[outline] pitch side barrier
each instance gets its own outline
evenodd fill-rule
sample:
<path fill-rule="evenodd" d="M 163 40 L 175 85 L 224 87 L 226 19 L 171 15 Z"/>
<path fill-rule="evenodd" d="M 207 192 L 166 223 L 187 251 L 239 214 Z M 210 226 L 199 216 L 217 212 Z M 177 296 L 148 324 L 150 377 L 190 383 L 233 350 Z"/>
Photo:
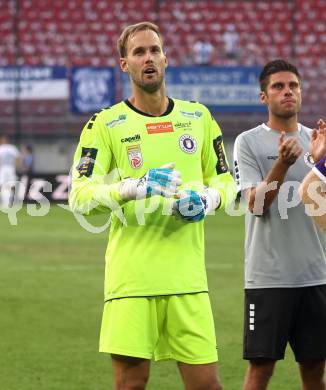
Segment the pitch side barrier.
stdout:
<path fill-rule="evenodd" d="M 22 175 L 18 177 L 18 186 L 15 184 L 15 200 L 21 200 L 25 203 L 43 203 L 47 201 L 51 203 L 68 203 L 68 193 L 70 180 L 69 175 L 60 173 L 56 174 L 41 174 Z"/>
<path fill-rule="evenodd" d="M 68 200 L 69 187 L 70 179 L 68 174 L 31 174 L 29 175 L 19 175 L 16 180 L 2 183 L 0 187 L 0 213 L 7 214 L 10 225 L 17 225 L 17 214 L 27 203 L 27 213 L 31 216 L 35 216 L 39 217 L 47 215 L 50 210 L 51 204 L 61 205 L 64 207 L 69 208 L 67 204 Z"/>

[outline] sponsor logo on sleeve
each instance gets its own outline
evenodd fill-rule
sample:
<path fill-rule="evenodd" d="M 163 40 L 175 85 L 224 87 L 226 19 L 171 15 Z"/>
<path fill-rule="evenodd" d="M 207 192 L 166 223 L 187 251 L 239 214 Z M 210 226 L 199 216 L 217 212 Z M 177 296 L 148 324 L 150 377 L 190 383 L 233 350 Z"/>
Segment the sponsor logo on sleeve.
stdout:
<path fill-rule="evenodd" d="M 117 125 L 124 123 L 126 120 L 127 116 L 126 114 L 122 114 L 116 119 L 112 120 L 112 121 L 107 123 L 106 125 L 110 128 L 112 128 L 116 126 Z"/>
<path fill-rule="evenodd" d="M 80 161 L 77 167 L 76 168 L 80 174 L 79 178 L 80 177 L 84 176 L 89 177 L 92 175 L 96 158 L 98 150 L 94 148 L 85 148 L 83 147 Z"/>
<path fill-rule="evenodd" d="M 225 154 L 223 149 L 222 142 L 222 136 L 220 136 L 213 140 L 213 145 L 217 158 L 216 170 L 217 174 L 219 174 L 226 173 L 228 170 L 228 166 Z"/>
<path fill-rule="evenodd" d="M 179 139 L 179 145 L 182 151 L 191 154 L 197 151 L 197 142 L 195 138 L 190 135 L 186 134 L 184 135 L 182 135 Z"/>
<path fill-rule="evenodd" d="M 143 159 L 140 145 L 134 145 L 130 146 L 127 146 L 127 152 L 130 165 L 133 169 L 137 169 L 141 167 L 143 164 Z"/>
<path fill-rule="evenodd" d="M 160 123 L 150 123 L 146 124 L 147 132 L 149 134 L 154 134 L 163 133 L 174 132 L 172 122 L 162 122 Z"/>
<path fill-rule="evenodd" d="M 121 139 L 121 143 L 124 143 L 137 142 L 141 140 L 141 138 L 140 134 L 136 134 L 136 135 L 124 138 Z"/>

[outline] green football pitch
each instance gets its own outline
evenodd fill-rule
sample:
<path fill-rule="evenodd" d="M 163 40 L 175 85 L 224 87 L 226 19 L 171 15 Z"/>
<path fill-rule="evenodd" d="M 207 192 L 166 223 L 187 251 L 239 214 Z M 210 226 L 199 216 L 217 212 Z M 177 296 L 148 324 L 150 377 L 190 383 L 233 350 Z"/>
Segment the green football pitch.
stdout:
<path fill-rule="evenodd" d="M 107 231 L 97 234 L 89 233 L 77 223 L 73 215 L 66 210 L 56 206 L 51 208 L 47 215 L 40 217 L 31 217 L 24 208 L 17 213 L 17 226 L 10 225 L 7 214 L 0 213 L 0 389 L 8 390 L 108 390 L 113 388 L 111 365 L 108 355 L 97 352 L 103 301 L 104 256 L 107 240 Z M 220 374 L 225 390 L 240 390 L 246 366 L 242 359 L 243 275 L 243 217 L 228 217 L 222 213 L 207 219 L 206 228 L 206 254 L 210 293 L 215 319 L 219 350 Z M 175 362 L 152 363 L 149 390 L 177 390 L 183 388 Z M 297 369 L 291 351 L 287 351 L 286 359 L 278 364 L 270 386 L 272 390 L 296 390 L 300 388 Z M 91 223 L 99 227 L 106 222 L 104 216 L 92 218 Z"/>

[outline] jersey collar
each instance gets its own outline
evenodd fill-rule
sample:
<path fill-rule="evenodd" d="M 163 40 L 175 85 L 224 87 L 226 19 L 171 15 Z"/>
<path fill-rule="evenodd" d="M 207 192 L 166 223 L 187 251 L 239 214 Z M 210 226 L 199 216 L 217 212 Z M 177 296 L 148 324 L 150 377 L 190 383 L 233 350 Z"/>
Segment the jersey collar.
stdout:
<path fill-rule="evenodd" d="M 156 117 L 156 116 L 143 112 L 139 110 L 131 104 L 129 100 L 127 98 L 124 102 L 129 108 L 141 115 L 149 117 Z M 169 102 L 166 111 L 161 115 L 158 117 L 162 117 L 167 115 L 171 113 L 174 107 L 174 101 L 170 98 L 168 96 L 168 100 Z"/>
<path fill-rule="evenodd" d="M 262 127 L 267 131 L 275 131 L 269 127 L 264 123 L 262 123 Z M 302 126 L 299 122 L 297 125 L 297 131 L 300 133 L 302 129 Z"/>

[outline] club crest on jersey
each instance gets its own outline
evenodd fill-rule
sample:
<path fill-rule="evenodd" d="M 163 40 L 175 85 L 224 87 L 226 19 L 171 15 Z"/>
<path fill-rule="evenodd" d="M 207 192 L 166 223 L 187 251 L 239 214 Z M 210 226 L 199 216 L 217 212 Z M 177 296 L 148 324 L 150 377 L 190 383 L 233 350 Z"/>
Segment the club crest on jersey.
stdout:
<path fill-rule="evenodd" d="M 195 152 L 197 149 L 197 143 L 196 139 L 192 136 L 187 134 L 183 134 L 179 139 L 179 145 L 181 149 L 182 150 L 187 153 L 191 154 Z"/>
<path fill-rule="evenodd" d="M 305 153 L 304 157 L 304 161 L 307 166 L 311 168 L 313 168 L 315 163 L 313 159 L 313 158 L 309 152 L 308 152 L 306 153 Z"/>
<path fill-rule="evenodd" d="M 129 162 L 132 168 L 136 169 L 140 168 L 143 164 L 143 159 L 140 145 L 134 145 L 130 146 L 127 146 L 127 151 Z"/>

